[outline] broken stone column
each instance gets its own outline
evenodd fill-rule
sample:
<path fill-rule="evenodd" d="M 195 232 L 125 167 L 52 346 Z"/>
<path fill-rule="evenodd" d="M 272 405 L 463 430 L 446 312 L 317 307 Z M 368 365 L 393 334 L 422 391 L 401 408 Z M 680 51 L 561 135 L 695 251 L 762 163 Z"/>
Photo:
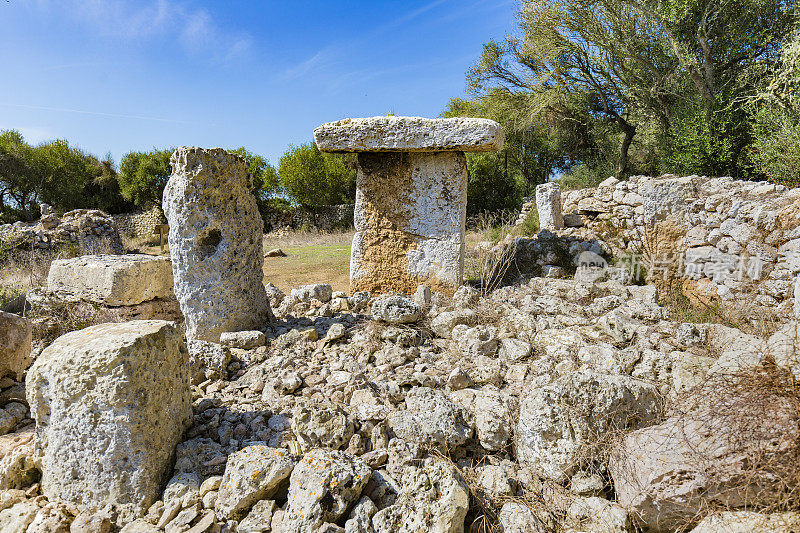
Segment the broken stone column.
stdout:
<path fill-rule="evenodd" d="M 180 146 L 171 157 L 172 175 L 164 190 L 163 209 L 169 224 L 169 244 L 174 281 L 174 291 L 186 321 L 186 338 L 217 342 L 222 332 L 263 329 L 273 317 L 263 282 L 263 225 L 252 190 L 252 178 L 245 160 L 220 148 L 208 149 Z"/>
<path fill-rule="evenodd" d="M 536 202 L 539 219 L 539 223 L 540 229 L 555 230 L 564 228 L 564 221 L 562 213 L 562 207 L 559 183 L 550 182 L 536 186 Z"/>
<path fill-rule="evenodd" d="M 320 150 L 327 152 L 353 152 L 358 154 L 357 190 L 354 220 L 356 232 L 352 246 L 350 272 L 352 292 L 365 290 L 377 294 L 395 291 L 411 294 L 423 283 L 435 290 L 452 293 L 462 282 L 468 174 L 464 152 L 497 151 L 502 147 L 504 136 L 502 128 L 495 122 L 487 119 L 467 118 L 432 119 L 389 116 L 346 120 L 324 124 L 315 130 L 315 140 Z"/>

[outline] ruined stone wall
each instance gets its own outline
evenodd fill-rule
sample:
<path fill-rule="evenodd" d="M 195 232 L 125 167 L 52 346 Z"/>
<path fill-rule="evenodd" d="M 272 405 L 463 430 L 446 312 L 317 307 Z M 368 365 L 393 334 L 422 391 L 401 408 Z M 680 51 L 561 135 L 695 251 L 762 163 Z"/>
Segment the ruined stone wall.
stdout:
<path fill-rule="evenodd" d="M 632 261 L 644 260 L 650 269 L 671 269 L 683 278 L 694 281 L 694 287 L 708 295 L 727 301 L 736 299 L 788 313 L 794 280 L 800 271 L 800 191 L 769 183 L 741 181 L 726 177 L 719 178 L 663 176 L 659 178 L 637 176 L 624 181 L 610 178 L 594 188 L 562 192 L 563 211 L 565 215 L 565 234 L 576 236 L 588 232 L 596 234 L 609 244 L 614 256 L 636 255 Z M 676 257 L 666 258 L 664 242 L 670 240 Z"/>
<path fill-rule="evenodd" d="M 300 229 L 315 229 L 321 231 L 331 231 L 352 228 L 354 216 L 354 204 L 342 204 L 340 205 L 318 206 L 313 213 L 306 209 L 299 207 L 287 212 L 274 211 L 268 214 L 264 215 L 266 231 L 276 231 L 283 228 Z"/>
<path fill-rule="evenodd" d="M 65 213 L 60 217 L 55 213 L 44 214 L 37 222 L 19 222 L 0 226 L 0 239 L 12 245 L 20 245 L 29 246 L 34 249 L 49 250 L 67 246 L 74 246 L 79 254 L 106 253 L 123 253 L 123 248 L 118 229 L 112 217 L 103 211 L 92 209 L 78 209 Z"/>
<path fill-rule="evenodd" d="M 129 237 L 140 237 L 153 235 L 157 226 L 166 222 L 161 209 L 158 205 L 150 209 L 151 210 L 135 213 L 130 213 L 115 215 L 111 215 L 121 235 Z"/>

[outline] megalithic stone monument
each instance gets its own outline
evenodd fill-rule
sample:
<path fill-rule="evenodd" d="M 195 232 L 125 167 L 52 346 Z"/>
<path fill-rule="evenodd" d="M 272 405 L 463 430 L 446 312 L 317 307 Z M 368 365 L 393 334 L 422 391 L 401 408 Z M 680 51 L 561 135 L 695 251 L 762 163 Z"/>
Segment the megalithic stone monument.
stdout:
<path fill-rule="evenodd" d="M 187 338 L 218 342 L 222 332 L 263 329 L 273 317 L 263 282 L 263 223 L 252 190 L 252 177 L 245 159 L 219 148 L 207 149 L 192 147 L 179 147 L 171 157 L 172 173 L 163 194 L 163 210 L 169 224 L 169 244 L 174 280 L 174 291 L 185 319 Z"/>
<path fill-rule="evenodd" d="M 462 282 L 468 178 L 464 152 L 498 151 L 503 146 L 504 134 L 500 125 L 488 119 L 468 118 L 433 119 L 389 116 L 346 120 L 324 124 L 314 131 L 315 141 L 322 152 L 357 152 L 357 189 L 354 221 L 356 233 L 353 240 L 350 268 L 351 292 L 366 290 L 376 294 L 391 292 L 413 293 L 419 284 L 426 284 L 435 290 L 452 293 Z"/>

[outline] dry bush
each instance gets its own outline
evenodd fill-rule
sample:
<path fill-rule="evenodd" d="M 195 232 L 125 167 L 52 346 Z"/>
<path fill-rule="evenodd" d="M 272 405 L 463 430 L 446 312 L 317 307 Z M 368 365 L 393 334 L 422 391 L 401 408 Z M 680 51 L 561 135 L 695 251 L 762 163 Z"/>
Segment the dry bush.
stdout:
<path fill-rule="evenodd" d="M 789 368 L 780 367 L 767 358 L 761 366 L 737 371 L 710 375 L 698 386 L 688 391 L 677 400 L 674 413 L 678 426 L 694 433 L 689 461 L 708 478 L 704 493 L 697 495 L 701 501 L 699 513 L 685 522 L 687 528 L 707 515 L 723 511 L 744 510 L 771 513 L 800 510 L 800 385 Z"/>
<path fill-rule="evenodd" d="M 465 253 L 465 278 L 479 287 L 484 296 L 501 286 L 514 260 L 516 253 L 515 246 L 511 238 L 515 233 L 514 220 L 510 213 L 505 212 L 497 213 L 482 213 L 473 219 L 470 224 L 474 228 L 468 238 L 473 244 Z"/>

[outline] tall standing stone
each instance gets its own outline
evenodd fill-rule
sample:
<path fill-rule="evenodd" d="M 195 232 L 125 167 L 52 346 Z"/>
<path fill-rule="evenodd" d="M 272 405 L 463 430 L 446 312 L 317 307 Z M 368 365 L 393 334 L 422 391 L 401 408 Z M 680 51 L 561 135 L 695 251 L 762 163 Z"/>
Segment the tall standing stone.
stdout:
<path fill-rule="evenodd" d="M 354 218 L 356 233 L 353 240 L 350 269 L 351 292 L 366 290 L 375 294 L 395 291 L 411 294 L 423 283 L 434 289 L 452 293 L 462 280 L 468 177 L 464 152 L 498 151 L 503 145 L 503 130 L 496 122 L 486 119 L 464 118 L 434 119 L 389 116 L 346 120 L 324 124 L 315 130 L 315 140 L 320 150 L 327 152 L 353 152 L 358 154 L 357 192 Z"/>
<path fill-rule="evenodd" d="M 560 187 L 558 183 L 550 182 L 536 186 L 536 202 L 539 219 L 539 224 L 541 229 L 553 230 L 562 229 L 564 225 L 561 200 Z"/>
<path fill-rule="evenodd" d="M 169 244 L 174 280 L 174 291 L 186 320 L 187 338 L 218 342 L 222 332 L 262 329 L 273 318 L 263 282 L 263 225 L 252 190 L 252 178 L 246 160 L 219 148 L 207 149 L 192 147 L 179 147 L 171 157 L 173 173 L 164 191 L 163 208 L 169 224 Z"/>
<path fill-rule="evenodd" d="M 79 510 L 92 512 L 110 507 L 119 514 L 121 524 L 128 522 L 144 514 L 159 495 L 176 446 L 192 420 L 188 354 L 180 328 L 173 322 L 155 320 L 101 324 L 63 335 L 41 353 L 27 374 L 26 397 L 36 424 L 35 453 L 42 466 L 41 491 L 52 501 L 62 501 Z"/>

